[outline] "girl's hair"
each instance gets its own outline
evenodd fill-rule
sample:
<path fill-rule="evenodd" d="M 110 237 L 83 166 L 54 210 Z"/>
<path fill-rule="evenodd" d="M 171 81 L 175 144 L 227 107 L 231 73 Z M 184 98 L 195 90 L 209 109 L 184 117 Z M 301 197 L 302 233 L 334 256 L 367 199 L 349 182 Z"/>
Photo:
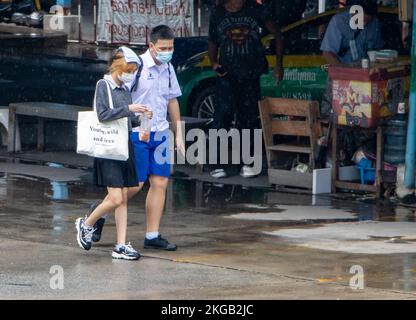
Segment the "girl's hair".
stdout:
<path fill-rule="evenodd" d="M 137 70 L 137 64 L 135 63 L 127 63 L 125 59 L 122 51 L 115 51 L 111 57 L 108 64 L 108 72 L 111 73 L 119 71 L 123 72 L 132 73 Z"/>

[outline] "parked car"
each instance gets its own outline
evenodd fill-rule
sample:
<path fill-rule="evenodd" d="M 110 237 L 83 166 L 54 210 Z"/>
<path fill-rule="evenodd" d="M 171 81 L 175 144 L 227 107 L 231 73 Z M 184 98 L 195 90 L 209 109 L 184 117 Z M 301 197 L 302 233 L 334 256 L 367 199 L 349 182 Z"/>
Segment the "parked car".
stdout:
<path fill-rule="evenodd" d="M 284 39 L 284 79 L 277 86 L 271 72 L 261 77 L 261 90 L 262 96 L 281 97 L 314 100 L 320 101 L 327 82 L 327 73 L 324 67 L 325 63 L 320 50 L 320 46 L 328 24 L 332 17 L 344 9 L 334 9 L 318 15 L 301 20 L 282 28 Z M 205 51 L 192 57 L 178 67 L 177 72 L 183 95 L 180 99 L 182 114 L 203 118 L 212 118 L 215 107 L 214 98 L 215 74 L 211 68 L 207 52 Z M 382 25 L 382 33 L 385 38 L 385 48 L 398 50 L 401 55 L 408 55 L 410 50 L 403 45 L 401 36 L 402 24 L 398 19 L 398 8 L 380 7 L 379 12 L 379 19 Z M 267 57 L 271 71 L 275 66 L 275 48 L 273 35 L 263 37 L 263 42 L 266 48 Z"/>
<path fill-rule="evenodd" d="M 193 37 L 180 37 L 176 38 L 174 43 L 175 53 L 171 62 L 174 67 L 177 68 L 177 66 L 182 64 L 188 60 L 191 57 L 202 52 L 206 52 L 208 44 L 206 36 L 197 36 Z"/>

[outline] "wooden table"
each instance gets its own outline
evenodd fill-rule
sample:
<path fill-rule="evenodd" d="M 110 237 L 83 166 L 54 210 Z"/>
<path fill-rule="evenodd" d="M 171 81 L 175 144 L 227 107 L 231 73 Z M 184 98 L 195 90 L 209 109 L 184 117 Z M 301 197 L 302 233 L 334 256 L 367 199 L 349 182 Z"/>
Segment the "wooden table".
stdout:
<path fill-rule="evenodd" d="M 382 175 L 383 165 L 384 151 L 383 126 L 381 125 L 374 128 L 363 128 L 359 127 L 355 128 L 349 126 L 345 126 L 337 124 L 332 125 L 332 159 L 333 163 L 332 168 L 332 192 L 336 193 L 338 189 L 347 189 L 375 193 L 378 198 L 380 198 L 382 194 L 383 179 Z M 351 182 L 341 181 L 338 180 L 338 173 L 339 169 L 337 156 L 338 154 L 338 149 L 337 138 L 339 129 L 360 130 L 369 130 L 375 132 L 377 141 L 376 144 L 376 174 L 375 181 L 374 185 L 370 185 Z"/>

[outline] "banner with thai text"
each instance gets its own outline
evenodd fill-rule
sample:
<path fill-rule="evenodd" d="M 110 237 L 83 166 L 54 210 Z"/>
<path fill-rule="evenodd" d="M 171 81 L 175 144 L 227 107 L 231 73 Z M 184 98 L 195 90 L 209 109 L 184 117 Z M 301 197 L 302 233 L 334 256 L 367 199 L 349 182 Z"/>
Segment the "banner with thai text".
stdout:
<path fill-rule="evenodd" d="M 171 27 L 174 31 L 177 37 L 193 36 L 193 0 L 99 0 L 98 5 L 98 14 L 97 41 L 109 43 L 119 43 L 146 44 L 151 30 L 154 27 L 161 24 L 165 24 Z"/>

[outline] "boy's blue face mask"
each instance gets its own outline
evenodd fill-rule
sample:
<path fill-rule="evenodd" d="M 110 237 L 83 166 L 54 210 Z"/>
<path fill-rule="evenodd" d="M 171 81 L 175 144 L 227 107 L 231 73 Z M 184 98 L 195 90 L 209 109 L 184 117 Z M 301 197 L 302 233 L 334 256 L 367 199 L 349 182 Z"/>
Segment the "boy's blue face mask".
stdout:
<path fill-rule="evenodd" d="M 164 52 L 160 52 L 156 51 L 156 53 L 155 57 L 159 62 L 164 63 L 169 63 L 172 59 L 173 55 L 173 51 Z"/>

